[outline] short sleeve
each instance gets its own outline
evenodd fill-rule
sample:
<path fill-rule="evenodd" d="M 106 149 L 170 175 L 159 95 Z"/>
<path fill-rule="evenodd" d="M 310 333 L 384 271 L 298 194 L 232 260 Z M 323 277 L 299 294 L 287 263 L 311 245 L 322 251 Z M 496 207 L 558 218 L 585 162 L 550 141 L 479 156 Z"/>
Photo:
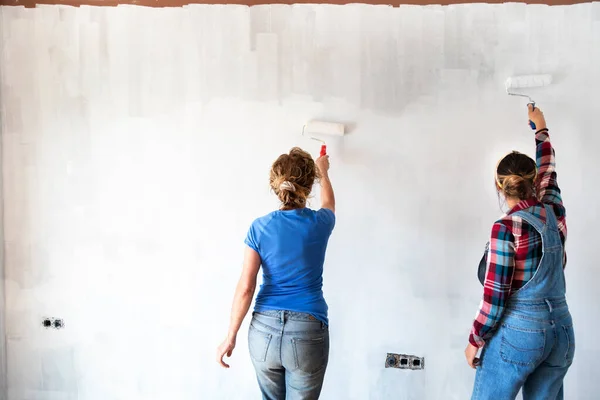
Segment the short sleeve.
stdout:
<path fill-rule="evenodd" d="M 334 212 L 331 210 L 326 208 L 322 208 L 317 211 L 317 215 L 318 221 L 328 227 L 330 231 L 334 228 L 336 220 Z"/>
<path fill-rule="evenodd" d="M 254 224 L 252 224 L 249 229 L 245 239 L 244 243 L 258 253 L 259 252 L 258 247 L 259 247 L 257 234 L 256 233 L 256 229 Z"/>

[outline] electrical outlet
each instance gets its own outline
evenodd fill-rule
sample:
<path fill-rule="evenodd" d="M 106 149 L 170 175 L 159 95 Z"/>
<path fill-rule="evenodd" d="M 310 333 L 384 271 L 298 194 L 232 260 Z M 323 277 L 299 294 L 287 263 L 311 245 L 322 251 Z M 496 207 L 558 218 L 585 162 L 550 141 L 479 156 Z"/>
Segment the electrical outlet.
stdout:
<path fill-rule="evenodd" d="M 51 318 L 45 317 L 42 322 L 42 326 L 46 328 L 52 328 L 59 329 L 64 328 L 64 320 L 60 319 Z"/>
<path fill-rule="evenodd" d="M 402 369 L 419 370 L 424 369 L 424 358 L 412 355 L 408 355 L 391 353 L 387 353 L 385 365 L 385 368 L 395 368 Z"/>
<path fill-rule="evenodd" d="M 424 369 L 424 358 L 415 356 L 411 356 L 410 363 L 410 369 L 417 370 Z"/>

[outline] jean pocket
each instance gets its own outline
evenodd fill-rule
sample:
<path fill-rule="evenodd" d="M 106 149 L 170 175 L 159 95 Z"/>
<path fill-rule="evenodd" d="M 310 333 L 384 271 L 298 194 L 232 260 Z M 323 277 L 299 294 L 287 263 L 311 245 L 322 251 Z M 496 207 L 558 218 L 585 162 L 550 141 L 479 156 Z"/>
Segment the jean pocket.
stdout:
<path fill-rule="evenodd" d="M 566 339 L 566 346 L 567 346 L 565 354 L 565 359 L 569 364 L 573 361 L 575 350 L 575 339 L 574 330 L 572 325 L 563 325 L 562 327 L 565 333 Z"/>
<path fill-rule="evenodd" d="M 248 342 L 250 355 L 253 360 L 259 362 L 263 362 L 266 360 L 267 354 L 272 336 L 271 334 L 263 332 L 257 329 L 251 324 L 249 329 Z"/>
<path fill-rule="evenodd" d="M 527 366 L 532 366 L 537 364 L 542 360 L 546 340 L 545 335 L 545 330 L 529 330 L 503 325 L 501 329 L 502 338 L 501 336 L 500 354 L 503 361 L 516 365 Z"/>
<path fill-rule="evenodd" d="M 305 373 L 312 374 L 320 371 L 326 367 L 328 358 L 328 338 L 325 336 L 321 336 L 308 339 L 302 338 L 296 338 L 292 339 L 292 344 L 294 355 L 295 367 L 299 370 Z"/>

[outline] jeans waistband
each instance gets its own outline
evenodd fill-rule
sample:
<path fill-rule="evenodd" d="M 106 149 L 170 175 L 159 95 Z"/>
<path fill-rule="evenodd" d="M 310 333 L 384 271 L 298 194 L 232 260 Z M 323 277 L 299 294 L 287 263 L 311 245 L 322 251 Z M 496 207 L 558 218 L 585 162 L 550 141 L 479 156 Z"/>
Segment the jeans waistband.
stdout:
<path fill-rule="evenodd" d="M 564 296 L 556 297 L 537 299 L 523 299 L 513 298 L 509 300 L 506 306 L 506 310 L 546 310 L 551 312 L 556 309 L 567 307 L 567 302 Z"/>
<path fill-rule="evenodd" d="M 257 312 L 253 314 L 259 315 L 276 318 L 282 320 L 288 320 L 309 321 L 319 321 L 315 317 L 310 314 L 306 313 L 298 312 L 283 310 L 266 310 Z"/>

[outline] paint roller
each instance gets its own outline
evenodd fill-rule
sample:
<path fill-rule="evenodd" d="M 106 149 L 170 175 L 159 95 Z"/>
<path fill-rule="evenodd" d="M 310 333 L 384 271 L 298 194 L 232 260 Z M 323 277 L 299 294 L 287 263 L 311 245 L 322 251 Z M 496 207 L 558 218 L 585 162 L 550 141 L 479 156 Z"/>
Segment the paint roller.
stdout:
<path fill-rule="evenodd" d="M 531 104 L 535 109 L 535 101 L 530 96 L 520 93 L 513 92 L 514 89 L 526 89 L 546 86 L 552 84 L 552 76 L 548 74 L 542 75 L 532 75 L 516 76 L 507 78 L 505 85 L 507 94 L 513 96 L 526 97 L 529 101 L 528 105 Z M 534 131 L 536 128 L 535 124 L 530 119 L 529 124 Z"/>
<path fill-rule="evenodd" d="M 343 136 L 345 132 L 345 128 L 344 124 L 338 123 L 319 121 L 314 121 L 314 120 L 305 124 L 302 131 L 302 135 L 309 134 L 326 135 Z M 327 154 L 326 145 L 325 141 L 316 137 L 310 136 L 310 139 L 321 142 L 320 156 L 324 156 Z"/>

